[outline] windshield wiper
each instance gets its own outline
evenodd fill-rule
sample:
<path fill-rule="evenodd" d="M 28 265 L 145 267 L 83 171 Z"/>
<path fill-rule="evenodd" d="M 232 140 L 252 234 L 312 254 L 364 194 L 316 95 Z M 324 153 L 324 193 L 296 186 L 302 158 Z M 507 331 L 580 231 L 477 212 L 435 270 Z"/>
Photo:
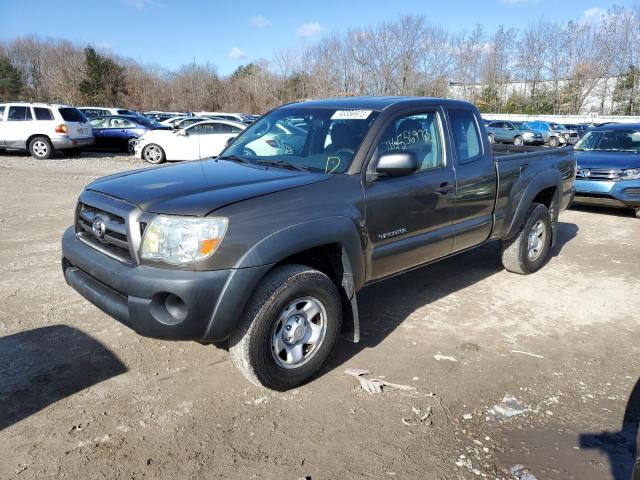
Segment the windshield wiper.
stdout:
<path fill-rule="evenodd" d="M 294 170 L 307 172 L 311 170 L 308 166 L 294 164 L 283 160 L 269 160 L 261 159 L 256 161 L 256 163 L 260 164 L 273 165 L 285 168 L 293 169 Z"/>

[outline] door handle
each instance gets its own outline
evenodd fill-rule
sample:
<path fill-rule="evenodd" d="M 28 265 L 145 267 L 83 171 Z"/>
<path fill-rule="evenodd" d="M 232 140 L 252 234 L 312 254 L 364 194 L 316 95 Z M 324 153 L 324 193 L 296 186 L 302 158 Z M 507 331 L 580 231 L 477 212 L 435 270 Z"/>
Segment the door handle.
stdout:
<path fill-rule="evenodd" d="M 447 183 L 449 182 L 443 182 L 439 187 L 435 189 L 436 192 L 442 195 L 446 195 L 447 194 L 455 188 L 454 185 Z"/>

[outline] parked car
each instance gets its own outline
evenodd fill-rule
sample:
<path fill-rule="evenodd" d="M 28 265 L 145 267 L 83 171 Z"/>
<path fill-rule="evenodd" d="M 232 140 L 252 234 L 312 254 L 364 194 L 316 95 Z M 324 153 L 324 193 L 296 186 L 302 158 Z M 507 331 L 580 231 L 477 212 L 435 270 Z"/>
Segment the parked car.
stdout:
<path fill-rule="evenodd" d="M 558 123 L 553 122 L 549 122 L 550 127 L 565 139 L 565 143 L 570 144 L 575 144 L 579 138 L 578 131 L 570 129 L 565 125 Z"/>
<path fill-rule="evenodd" d="M 531 129 L 526 123 L 522 122 L 499 121 L 495 121 L 488 124 L 486 128 L 488 133 L 488 138 L 491 143 L 512 143 L 517 146 L 522 146 L 526 144 L 531 145 L 537 145 L 544 144 L 545 141 L 542 133 Z"/>
<path fill-rule="evenodd" d="M 62 267 L 66 281 L 90 302 L 142 335 L 165 339 L 228 342 L 231 360 L 251 382 L 282 391 L 308 381 L 326 362 L 340 333 L 357 342 L 360 335 L 356 295 L 364 286 L 491 241 L 503 241 L 502 260 L 507 270 L 525 275 L 541 269 L 557 236 L 558 214 L 570 203 L 576 166 L 572 149 L 546 149 L 494 157 L 478 110 L 469 103 L 451 100 L 393 97 L 335 99 L 293 103 L 271 111 L 237 137 L 218 158 L 120 174 L 93 181 L 80 195 L 75 221 L 62 238 Z M 307 147 L 294 155 L 245 156 L 245 147 L 293 115 L 307 119 Z"/>
<path fill-rule="evenodd" d="M 576 131 L 578 136 L 578 139 L 582 137 L 587 132 L 589 128 L 589 124 L 565 124 L 565 127 L 570 130 Z"/>
<path fill-rule="evenodd" d="M 236 136 L 246 128 L 244 124 L 223 120 L 209 120 L 196 123 L 180 130 L 156 130 L 148 132 L 140 138 L 135 146 L 134 152 L 137 157 L 154 164 L 162 163 L 167 160 L 174 161 L 200 159 L 218 155 L 225 147 L 228 141 Z"/>
<path fill-rule="evenodd" d="M 578 141 L 574 148 L 578 167 L 575 185 L 576 191 L 574 202 L 578 204 L 588 204 L 635 209 L 636 216 L 640 218 L 640 124 L 612 124 L 596 128 L 587 132 L 583 138 Z"/>
<path fill-rule="evenodd" d="M 0 150 L 10 149 L 23 150 L 28 150 L 35 159 L 48 159 L 56 150 L 65 152 L 70 155 L 79 154 L 81 148 L 92 145 L 94 141 L 91 127 L 87 119 L 78 109 L 65 105 L 38 103 L 9 102 L 0 104 Z"/>
<path fill-rule="evenodd" d="M 89 119 L 105 116 L 119 115 L 136 116 L 140 115 L 137 111 L 121 108 L 95 107 L 76 107 Z"/>
<path fill-rule="evenodd" d="M 102 149 L 113 149 L 130 153 L 134 153 L 134 149 L 139 137 L 150 131 L 157 130 L 168 130 L 169 128 L 145 117 L 120 115 L 118 116 L 108 116 L 95 118 L 90 122 L 93 130 L 93 134 L 95 138 L 95 147 Z"/>
<path fill-rule="evenodd" d="M 154 120 L 158 122 L 162 122 L 177 116 L 185 116 L 185 115 L 175 112 L 147 112 L 143 115 L 150 119 Z"/>
<path fill-rule="evenodd" d="M 545 139 L 545 143 L 552 147 L 558 147 L 567 143 L 566 138 L 561 133 L 556 131 L 552 128 L 550 123 L 542 121 L 533 121 L 531 122 L 526 122 L 533 130 L 542 132 Z"/>

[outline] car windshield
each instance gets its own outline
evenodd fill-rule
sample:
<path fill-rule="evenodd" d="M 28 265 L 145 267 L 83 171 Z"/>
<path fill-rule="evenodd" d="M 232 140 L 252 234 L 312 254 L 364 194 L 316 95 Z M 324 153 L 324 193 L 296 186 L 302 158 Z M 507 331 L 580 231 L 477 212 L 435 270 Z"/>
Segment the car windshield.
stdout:
<path fill-rule="evenodd" d="M 611 130 L 594 130 L 587 132 L 583 138 L 575 145 L 575 150 L 582 151 L 618 151 L 640 153 L 640 130 L 628 129 L 613 129 Z"/>
<path fill-rule="evenodd" d="M 137 116 L 131 119 L 137 123 L 149 128 L 158 128 L 163 127 L 165 126 L 156 121 L 155 120 L 140 116 Z"/>
<path fill-rule="evenodd" d="M 261 118 L 249 127 L 222 153 L 220 157 L 231 157 L 258 164 L 276 164 L 293 166 L 314 171 L 334 174 L 345 173 L 349 167 L 364 137 L 378 114 L 376 111 L 355 109 L 298 108 L 277 109 Z"/>

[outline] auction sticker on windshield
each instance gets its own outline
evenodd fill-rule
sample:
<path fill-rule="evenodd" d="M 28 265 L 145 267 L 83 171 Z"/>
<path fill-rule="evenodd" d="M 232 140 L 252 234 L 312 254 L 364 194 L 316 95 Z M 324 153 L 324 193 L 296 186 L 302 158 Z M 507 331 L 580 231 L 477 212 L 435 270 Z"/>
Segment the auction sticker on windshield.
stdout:
<path fill-rule="evenodd" d="M 372 110 L 338 110 L 332 115 L 331 120 L 360 120 L 367 119 L 372 112 Z"/>

